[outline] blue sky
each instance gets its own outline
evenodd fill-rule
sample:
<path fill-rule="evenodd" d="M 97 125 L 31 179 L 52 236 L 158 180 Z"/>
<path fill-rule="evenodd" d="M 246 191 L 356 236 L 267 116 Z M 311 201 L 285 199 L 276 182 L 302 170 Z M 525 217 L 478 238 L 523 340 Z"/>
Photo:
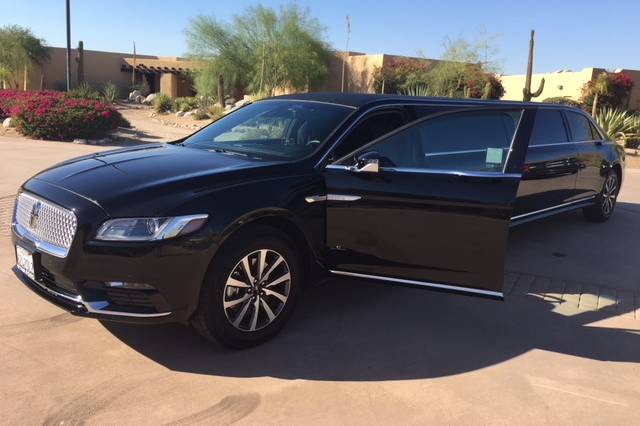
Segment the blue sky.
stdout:
<path fill-rule="evenodd" d="M 310 9 L 326 28 L 326 38 L 333 47 L 344 50 L 346 34 L 345 16 L 350 14 L 352 21 L 351 50 L 369 53 L 386 53 L 412 55 L 422 52 L 427 57 L 440 57 L 444 38 L 466 37 L 471 40 L 484 27 L 488 33 L 495 35 L 503 72 L 509 74 L 525 72 L 529 29 L 536 29 L 536 56 L 535 71 L 548 72 L 560 69 L 579 69 L 589 66 L 640 69 L 640 0 L 634 0 L 554 0 L 521 1 L 517 0 L 447 1 L 389 0 L 385 1 L 325 0 L 299 0 L 299 5 Z M 72 46 L 79 40 L 84 40 L 85 49 L 130 52 L 135 39 L 138 53 L 165 56 L 178 56 L 185 53 L 184 29 L 192 16 L 200 14 L 214 15 L 217 19 L 226 20 L 259 2 L 241 0 L 191 1 L 138 0 L 134 1 L 115 0 L 107 1 L 72 0 Z M 65 46 L 65 25 L 64 0 L 20 0 L 11 2 L 11 7 L 2 7 L 0 25 L 15 24 L 26 26 L 53 46 Z M 263 0 L 262 5 L 275 7 L 288 2 Z"/>

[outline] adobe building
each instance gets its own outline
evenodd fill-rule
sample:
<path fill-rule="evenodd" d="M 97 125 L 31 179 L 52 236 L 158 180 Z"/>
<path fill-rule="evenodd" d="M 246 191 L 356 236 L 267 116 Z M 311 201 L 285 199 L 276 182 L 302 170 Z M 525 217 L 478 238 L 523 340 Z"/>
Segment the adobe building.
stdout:
<path fill-rule="evenodd" d="M 84 80 L 97 89 L 101 89 L 106 82 L 111 82 L 119 88 L 121 97 L 125 97 L 132 85 L 132 75 L 135 62 L 135 83 L 140 84 L 146 82 L 150 89 L 150 93 L 162 92 L 172 97 L 194 96 L 193 83 L 189 73 L 198 68 L 196 62 L 176 57 L 162 57 L 147 55 L 136 55 L 135 61 L 132 54 L 124 53 L 84 50 Z M 66 90 L 66 48 L 49 47 L 50 58 L 41 68 L 35 67 L 30 71 L 26 83 L 26 90 L 50 89 L 55 90 Z M 71 76 L 72 87 L 77 85 L 78 78 L 77 49 L 72 49 Z"/>
<path fill-rule="evenodd" d="M 548 73 L 532 74 L 532 91 L 538 88 L 542 78 L 546 79 L 543 93 L 538 97 L 531 100 L 535 102 L 541 102 L 546 99 L 552 97 L 564 97 L 579 102 L 583 86 L 590 81 L 594 81 L 599 74 L 607 71 L 602 68 L 592 68 L 585 68 L 579 71 L 564 70 Z M 500 76 L 505 92 L 502 100 L 522 100 L 523 95 L 522 91 L 524 86 L 526 76 L 524 75 L 510 75 Z M 640 110 L 640 70 L 618 69 L 614 73 L 624 72 L 633 80 L 634 84 L 629 97 L 627 100 L 628 104 L 627 108 L 631 110 Z"/>

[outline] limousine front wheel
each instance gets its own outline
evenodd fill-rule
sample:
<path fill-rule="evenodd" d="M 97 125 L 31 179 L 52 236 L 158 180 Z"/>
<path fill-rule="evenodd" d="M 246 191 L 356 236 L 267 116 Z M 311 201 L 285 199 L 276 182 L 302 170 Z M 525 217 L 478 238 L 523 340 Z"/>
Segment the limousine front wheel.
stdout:
<path fill-rule="evenodd" d="M 258 344 L 274 336 L 283 326 L 291 312 L 296 300 L 301 271 L 294 246 L 286 236 L 274 229 L 255 228 L 251 231 L 243 233 L 221 247 L 219 254 L 214 260 L 209 278 L 205 280 L 198 312 L 194 319 L 194 327 L 207 339 L 216 340 L 233 347 L 246 347 Z"/>
<path fill-rule="evenodd" d="M 584 209 L 584 215 L 588 220 L 598 222 L 603 222 L 609 219 L 613 213 L 615 206 L 619 190 L 619 183 L 617 173 L 610 173 L 605 180 L 601 193 L 596 197 L 596 201 L 594 205 Z"/>

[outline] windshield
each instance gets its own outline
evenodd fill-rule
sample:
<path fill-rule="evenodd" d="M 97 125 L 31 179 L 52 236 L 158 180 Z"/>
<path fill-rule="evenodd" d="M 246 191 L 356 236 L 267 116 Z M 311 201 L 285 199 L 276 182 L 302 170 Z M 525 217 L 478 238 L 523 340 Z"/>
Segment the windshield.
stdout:
<path fill-rule="evenodd" d="M 323 103 L 282 100 L 266 100 L 249 105 L 218 120 L 185 140 L 182 145 L 215 151 L 239 153 L 258 158 L 295 159 L 302 158 L 315 151 L 338 125 L 348 116 L 352 109 L 348 107 Z"/>

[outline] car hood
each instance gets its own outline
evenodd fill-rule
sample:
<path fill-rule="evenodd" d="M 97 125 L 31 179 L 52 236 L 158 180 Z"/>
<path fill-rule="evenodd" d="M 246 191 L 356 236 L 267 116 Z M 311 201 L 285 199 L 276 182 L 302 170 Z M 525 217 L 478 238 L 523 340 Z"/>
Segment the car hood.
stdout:
<path fill-rule="evenodd" d="M 80 157 L 56 165 L 38 174 L 34 178 L 73 192 L 98 204 L 111 216 L 164 214 L 170 206 L 180 202 L 181 198 L 187 201 L 195 193 L 206 191 L 247 179 L 255 179 L 257 173 L 277 163 L 253 160 L 240 155 L 211 152 L 204 150 L 166 144 L 151 144 L 130 148 L 119 149 Z"/>

